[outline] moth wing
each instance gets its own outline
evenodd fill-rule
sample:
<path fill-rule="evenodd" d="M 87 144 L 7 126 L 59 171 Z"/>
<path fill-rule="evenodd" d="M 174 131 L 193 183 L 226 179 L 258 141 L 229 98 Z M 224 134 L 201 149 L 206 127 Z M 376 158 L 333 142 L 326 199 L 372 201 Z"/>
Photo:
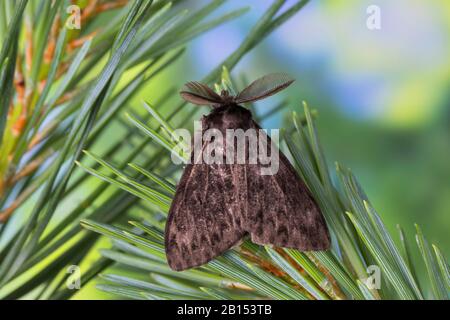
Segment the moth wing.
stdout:
<path fill-rule="evenodd" d="M 166 254 L 169 265 L 173 270 L 179 271 L 203 265 L 232 247 L 238 243 L 246 233 L 241 227 L 241 215 L 236 206 L 236 198 L 238 194 L 232 176 L 243 176 L 234 170 L 243 170 L 243 168 L 229 165 L 208 165 L 203 163 L 187 166 L 178 186 L 169 214 L 166 226 L 165 239 Z"/>
<path fill-rule="evenodd" d="M 276 93 L 286 88 L 295 81 L 295 80 L 288 75 L 284 73 L 274 73 L 262 77 L 255 81 L 238 94 L 234 101 L 238 104 L 257 101 L 258 100 L 263 99 Z"/>
<path fill-rule="evenodd" d="M 313 251 L 328 250 L 330 246 L 330 237 L 324 217 L 305 184 L 300 178 L 288 159 L 279 151 L 279 169 L 274 175 L 261 175 L 261 165 L 251 165 L 246 167 L 246 174 L 248 181 L 248 207 L 245 220 L 245 229 L 251 234 L 251 238 L 254 243 L 265 245 L 269 244 L 281 247 L 293 248 L 303 251 Z M 277 147 L 269 144 L 269 150 Z M 267 137 L 269 143 L 271 138 Z M 255 127 L 259 128 L 256 123 Z"/>
<path fill-rule="evenodd" d="M 219 95 L 210 88 L 202 83 L 196 82 L 189 82 L 185 84 L 180 93 L 183 99 L 191 103 L 199 105 L 209 105 L 220 104 L 221 100 L 221 96 Z"/>

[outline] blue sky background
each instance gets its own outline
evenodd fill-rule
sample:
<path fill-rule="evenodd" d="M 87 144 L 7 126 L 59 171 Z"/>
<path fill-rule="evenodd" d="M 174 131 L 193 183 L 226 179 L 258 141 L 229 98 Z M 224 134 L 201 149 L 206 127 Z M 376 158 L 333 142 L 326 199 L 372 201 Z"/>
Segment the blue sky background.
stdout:
<path fill-rule="evenodd" d="M 395 232 L 395 224 L 400 223 L 412 233 L 414 222 L 420 223 L 431 239 L 449 252 L 450 241 L 447 235 L 450 230 L 450 168 L 448 159 L 450 155 L 450 94 L 450 1 L 399 0 L 395 1 L 336 0 L 332 1 L 313 1 L 242 60 L 232 73 L 237 76 L 245 74 L 248 79 L 253 79 L 270 72 L 288 72 L 297 79 L 296 83 L 283 93 L 258 104 L 258 110 L 268 110 L 283 98 L 290 98 L 290 109 L 298 109 L 303 99 L 319 111 L 318 127 L 330 164 L 336 160 L 352 168 L 392 231 Z M 272 2 L 267 0 L 236 1 L 230 0 L 216 14 L 221 14 L 246 5 L 252 8 L 247 14 L 196 39 L 189 48 L 185 75 L 199 80 L 238 47 L 246 35 Z M 370 5 L 378 5 L 381 11 L 381 30 L 369 30 L 366 25 L 368 15 L 366 11 Z M 289 109 L 262 124 L 267 128 L 280 128 Z M 191 6 L 201 6 L 209 1 L 194 1 Z M 287 1 L 286 8 L 297 1 Z M 180 81 L 190 80 L 181 76 Z"/>

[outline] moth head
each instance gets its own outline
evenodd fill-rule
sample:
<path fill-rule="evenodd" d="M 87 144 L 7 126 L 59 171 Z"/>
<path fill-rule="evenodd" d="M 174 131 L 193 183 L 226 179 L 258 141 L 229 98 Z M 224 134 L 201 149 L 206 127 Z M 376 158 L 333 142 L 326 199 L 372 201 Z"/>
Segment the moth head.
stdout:
<path fill-rule="evenodd" d="M 230 97 L 230 94 L 228 90 L 222 90 L 221 93 L 221 97 L 226 99 L 226 98 Z"/>
<path fill-rule="evenodd" d="M 274 73 L 261 77 L 252 83 L 243 90 L 236 96 L 231 96 L 227 90 L 222 90 L 220 95 L 206 85 L 198 82 L 188 82 L 183 88 L 180 93 L 183 99 L 191 103 L 198 105 L 208 105 L 213 107 L 229 105 L 236 105 L 245 103 L 258 101 L 275 94 L 291 85 L 295 80 L 286 74 L 284 73 Z"/>
<path fill-rule="evenodd" d="M 230 94 L 228 90 L 222 90 L 221 93 L 221 104 L 224 105 L 231 105 L 235 104 L 234 99 L 235 101 L 235 97 L 231 95 Z"/>

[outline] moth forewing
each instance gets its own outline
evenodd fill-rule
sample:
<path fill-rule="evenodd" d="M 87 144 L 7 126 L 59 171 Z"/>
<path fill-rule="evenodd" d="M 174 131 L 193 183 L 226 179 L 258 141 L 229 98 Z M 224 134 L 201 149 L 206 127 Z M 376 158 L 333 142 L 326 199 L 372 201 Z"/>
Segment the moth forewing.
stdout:
<path fill-rule="evenodd" d="M 288 75 L 284 73 L 274 73 L 265 76 L 255 81 L 239 93 L 235 99 L 235 102 L 238 104 L 257 101 L 265 98 L 275 94 L 291 85 L 295 80 Z"/>
<path fill-rule="evenodd" d="M 260 159 L 255 163 L 250 162 L 250 152 L 245 152 L 244 164 L 233 162 L 218 163 L 194 162 L 187 165 L 177 188 L 169 213 L 166 225 L 165 244 L 168 263 L 172 269 L 179 271 L 203 265 L 239 243 L 243 238 L 249 235 L 254 243 L 292 248 L 304 251 L 327 250 L 330 246 L 330 238 L 324 217 L 308 189 L 286 157 L 267 137 L 271 155 L 273 151 L 278 152 L 279 168 L 269 175 L 261 174 L 261 170 L 265 163 Z M 237 104 L 262 99 L 276 93 L 290 85 L 294 80 L 285 74 L 273 74 L 261 78 L 250 85 L 236 97 L 231 96 L 223 89 L 221 96 L 205 85 L 195 82 L 187 83 L 180 95 L 187 101 L 197 104 L 215 106 L 212 112 L 202 118 L 202 138 L 207 130 L 217 130 L 222 132 L 254 129 L 257 133 L 261 128 L 252 118 L 251 112 Z M 202 139 L 201 154 L 214 142 L 210 139 Z M 244 138 L 245 150 L 250 150 L 249 142 Z M 230 145 L 227 140 L 224 147 L 236 144 L 233 139 Z M 259 133 L 258 137 L 266 137 L 265 133 Z M 195 158 L 195 147 L 190 159 Z"/>

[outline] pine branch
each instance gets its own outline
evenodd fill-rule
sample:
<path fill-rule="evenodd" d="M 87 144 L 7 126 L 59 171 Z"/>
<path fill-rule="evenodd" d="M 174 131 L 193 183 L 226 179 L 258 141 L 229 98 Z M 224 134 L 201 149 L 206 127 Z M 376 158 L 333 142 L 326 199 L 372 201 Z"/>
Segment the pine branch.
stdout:
<path fill-rule="evenodd" d="M 27 284 L 18 282 L 19 275 L 35 274 L 36 267 L 45 262 L 50 269 L 72 262 L 71 254 L 82 251 L 81 262 L 95 242 L 97 235 L 86 235 L 79 226 L 79 218 L 89 216 L 109 223 L 137 203 L 136 199 L 123 192 L 114 194 L 103 184 L 62 220 L 55 218 L 64 202 L 87 180 L 87 174 L 81 179 L 73 179 L 81 174 L 73 165 L 83 148 L 90 146 L 114 124 L 127 106 L 124 102 L 137 94 L 142 87 L 173 65 L 182 55 L 184 45 L 196 36 L 243 14 L 247 10 L 239 9 L 204 23 L 204 20 L 225 1 L 213 1 L 211 5 L 198 12 L 182 16 L 173 24 L 167 25 L 168 17 L 181 13 L 176 5 L 167 4 L 163 1 L 130 1 L 116 0 L 107 2 L 88 0 L 88 7 L 82 8 L 82 30 L 69 30 L 63 25 L 67 17 L 65 1 L 58 0 L 53 2 L 44 1 L 36 8 L 36 2 L 22 1 L 15 6 L 0 6 L 0 16 L 9 18 L 1 21 L 1 27 L 6 30 L 1 53 L 0 76 L 2 93 L 1 108 L 3 141 L 1 145 L 0 164 L 0 243 L 4 243 L 0 249 L 0 296 L 4 296 L 13 290 L 17 296 L 45 284 L 50 285 L 51 274 L 38 276 Z M 109 59 L 99 78 L 92 79 L 91 69 Z M 123 76 L 132 68 L 140 68 L 142 73 L 131 80 Z M 114 9 L 114 18 L 102 24 L 102 13 Z M 23 205 L 36 199 L 30 197 L 37 194 L 38 198 L 30 213 Z M 138 148 L 128 162 L 138 157 L 145 142 L 140 142 Z M 135 129 L 131 129 L 125 135 L 134 140 L 139 137 Z M 54 296 L 66 297 L 71 295 L 57 287 Z M 69 241 L 75 242 L 63 255 L 59 250 Z M 119 141 L 109 153 L 127 147 Z M 9 223 L 27 216 L 26 224 Z M 14 15 L 6 14 L 5 9 L 15 11 Z"/>
<path fill-rule="evenodd" d="M 83 227 L 113 239 L 113 248 L 102 252 L 104 257 L 137 270 L 145 281 L 110 274 L 102 278 L 104 283 L 98 286 L 100 290 L 134 299 L 204 299 L 204 292 L 211 299 L 267 298 L 272 299 L 424 299 L 428 297 L 426 291 L 420 288 L 412 268 L 417 266 L 418 262 L 404 257 L 353 175 L 350 171 L 338 165 L 335 173 L 339 179 L 339 185 L 332 182 L 331 175 L 318 138 L 313 118 L 308 106 L 304 104 L 304 121 L 300 120 L 297 114 L 293 113 L 293 131 L 286 130 L 285 140 L 300 174 L 304 179 L 323 211 L 334 238 L 332 251 L 303 253 L 293 249 L 262 247 L 247 241 L 237 248 L 230 250 L 220 257 L 199 268 L 182 272 L 174 272 L 168 267 L 164 252 L 164 223 L 168 209 L 166 195 L 174 196 L 174 186 L 167 179 L 159 178 L 155 181 L 151 171 L 143 171 L 149 179 L 135 180 L 125 172 L 95 156 L 89 155 L 101 168 L 93 169 L 80 165 L 86 170 L 97 177 L 133 194 L 153 207 L 142 222 L 130 222 L 132 227 L 119 227 L 87 220 L 82 221 Z M 433 254 L 418 230 L 419 248 L 423 253 L 434 298 L 448 300 L 448 287 L 444 288 L 445 278 L 448 274 L 445 260 L 437 248 Z M 394 290 L 384 290 L 380 287 L 373 287 L 369 280 L 368 261 L 373 261 Z M 168 141 L 156 135 L 156 130 L 141 122 L 134 122 L 143 132 L 167 150 L 167 157 L 173 145 Z M 163 127 L 170 138 L 172 124 L 147 105 L 148 112 L 155 118 L 157 127 Z M 362 266 L 365 273 L 363 277 L 355 271 L 354 266 Z M 225 72 L 222 78 L 222 84 L 230 80 L 229 75 Z M 345 229 L 345 238 L 337 234 Z M 139 166 L 131 165 L 135 169 L 142 171 Z M 157 276 L 148 277 L 149 272 Z M 163 196 L 163 190 L 170 192 Z M 182 286 L 177 279 L 183 279 Z"/>

